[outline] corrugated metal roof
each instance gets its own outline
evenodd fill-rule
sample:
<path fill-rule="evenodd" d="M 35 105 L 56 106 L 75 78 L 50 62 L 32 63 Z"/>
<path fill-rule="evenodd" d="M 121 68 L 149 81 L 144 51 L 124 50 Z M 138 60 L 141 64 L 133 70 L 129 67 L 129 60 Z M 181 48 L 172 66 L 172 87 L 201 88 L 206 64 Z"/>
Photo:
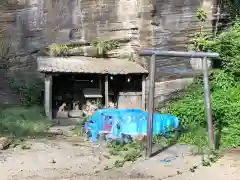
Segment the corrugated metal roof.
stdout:
<path fill-rule="evenodd" d="M 38 57 L 37 64 L 38 62 L 38 71 L 43 72 L 52 72 L 73 73 L 78 73 L 111 74 L 144 74 L 149 72 L 140 65 L 134 62 L 125 59 L 109 58 L 96 58 L 79 56 L 63 57 L 46 57 L 40 56 L 42 57 Z"/>

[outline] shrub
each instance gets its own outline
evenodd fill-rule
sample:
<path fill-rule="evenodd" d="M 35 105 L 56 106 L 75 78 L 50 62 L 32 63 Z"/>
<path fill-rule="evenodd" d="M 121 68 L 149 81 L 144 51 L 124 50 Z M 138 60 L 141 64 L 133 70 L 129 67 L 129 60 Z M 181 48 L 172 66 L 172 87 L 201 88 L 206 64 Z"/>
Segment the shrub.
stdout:
<path fill-rule="evenodd" d="M 240 74 L 240 20 L 237 20 L 232 27 L 231 27 L 219 35 L 216 39 L 216 41 L 209 46 L 208 49 L 212 51 L 217 52 L 220 54 L 220 60 L 221 62 L 220 67 L 225 70 L 231 72 L 236 75 L 239 76 Z"/>
<path fill-rule="evenodd" d="M 44 135 L 48 127 L 48 121 L 44 118 L 43 111 L 42 109 L 36 106 L 30 108 L 18 107 L 14 107 L 1 110 L 0 111 L 0 135 L 7 136 L 12 136 L 18 138 L 26 137 L 31 136 L 35 136 Z"/>
<path fill-rule="evenodd" d="M 42 80 L 37 78 L 30 80 L 17 80 L 16 76 L 10 75 L 6 78 L 8 78 L 8 81 L 10 88 L 20 95 L 20 100 L 22 105 L 28 107 L 41 104 L 42 93 L 43 87 L 43 82 Z"/>
<path fill-rule="evenodd" d="M 191 43 L 196 51 L 212 51 L 220 53 L 220 58 L 214 62 L 220 62 L 218 65 L 219 70 L 212 71 L 209 77 L 209 83 L 211 92 L 212 110 L 216 139 L 219 139 L 221 147 L 233 147 L 240 146 L 240 86 L 240 20 L 236 20 L 232 27 L 229 28 L 217 36 L 215 41 L 211 41 L 208 35 L 200 31 L 191 42 Z M 185 142 L 200 146 L 207 145 L 206 137 L 207 135 L 207 121 L 205 118 L 205 111 L 203 87 L 203 82 L 201 78 L 195 78 L 194 83 L 187 88 L 182 99 L 172 102 L 164 109 L 164 113 L 170 113 L 180 118 L 183 126 L 188 131 L 180 139 Z M 202 20 L 198 18 L 202 23 Z M 214 63 L 214 64 L 216 68 L 216 63 Z"/>
<path fill-rule="evenodd" d="M 221 70 L 212 73 L 210 77 L 211 95 L 212 105 L 214 126 L 216 131 L 221 131 L 221 147 L 232 147 L 240 145 L 240 129 L 239 125 L 240 113 L 240 86 L 235 80 L 233 75 L 229 73 L 225 72 Z M 207 120 L 203 117 L 205 117 L 205 113 L 204 98 L 202 82 L 201 81 L 197 81 L 187 89 L 182 99 L 177 101 L 173 102 L 166 107 L 164 113 L 169 113 L 174 115 L 180 118 L 184 128 L 189 129 L 196 132 L 196 128 L 197 129 L 205 128 L 205 133 L 207 128 Z M 193 141 L 191 137 L 189 140 Z"/>

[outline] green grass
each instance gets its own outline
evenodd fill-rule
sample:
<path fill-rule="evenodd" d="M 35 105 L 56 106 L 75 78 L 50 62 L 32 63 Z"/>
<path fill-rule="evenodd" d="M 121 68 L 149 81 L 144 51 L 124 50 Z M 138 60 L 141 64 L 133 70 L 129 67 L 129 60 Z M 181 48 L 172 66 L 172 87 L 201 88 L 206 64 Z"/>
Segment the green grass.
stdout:
<path fill-rule="evenodd" d="M 16 138 L 16 139 L 21 138 L 44 136 L 46 133 L 49 126 L 49 122 L 44 117 L 42 109 L 36 106 L 35 107 L 31 107 L 27 108 L 23 107 L 14 107 L 2 109 L 0 111 L 0 136 L 6 136 Z"/>
<path fill-rule="evenodd" d="M 180 144 L 193 145 L 193 149 L 192 149 L 194 153 L 199 154 L 204 154 L 208 149 L 208 134 L 206 128 L 200 127 L 202 126 L 194 127 L 190 127 L 190 125 L 187 129 L 187 131 L 181 133 L 180 137 L 179 135 L 178 143 Z"/>

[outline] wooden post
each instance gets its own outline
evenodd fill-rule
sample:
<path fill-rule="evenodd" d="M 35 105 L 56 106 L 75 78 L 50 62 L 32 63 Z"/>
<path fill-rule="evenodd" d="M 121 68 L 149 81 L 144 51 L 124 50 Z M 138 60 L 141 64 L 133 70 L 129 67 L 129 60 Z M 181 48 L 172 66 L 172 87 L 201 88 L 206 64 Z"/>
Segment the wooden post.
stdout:
<path fill-rule="evenodd" d="M 52 120 L 52 76 L 48 74 L 46 74 L 45 77 L 45 103 L 44 101 L 45 105 L 45 113 L 46 117 L 50 120 Z"/>
<path fill-rule="evenodd" d="M 144 74 L 142 77 L 142 109 L 145 110 L 146 110 L 146 77 Z"/>
<path fill-rule="evenodd" d="M 105 77 L 105 108 L 109 107 L 108 106 L 109 97 L 108 94 L 109 94 L 108 91 L 109 90 L 108 83 L 108 74 L 106 74 Z"/>
<path fill-rule="evenodd" d="M 204 87 L 205 105 L 205 112 L 208 124 L 208 129 L 209 141 L 209 145 L 210 149 L 214 150 L 215 148 L 214 133 L 214 129 L 212 117 L 211 97 L 209 85 L 208 74 L 208 70 L 207 57 L 204 57 L 202 61 L 203 66 L 203 73 Z"/>
<path fill-rule="evenodd" d="M 157 55 L 153 54 L 150 61 L 149 74 L 149 87 L 148 104 L 148 114 L 147 131 L 147 149 L 146 154 L 148 158 L 151 157 L 152 151 L 152 132 L 153 120 L 154 106 L 154 102 L 155 84 L 155 79 L 156 61 L 156 56 Z"/>
<path fill-rule="evenodd" d="M 102 89 L 102 76 L 100 76 L 99 79 L 99 87 L 101 94 L 103 90 Z"/>
<path fill-rule="evenodd" d="M 103 97 L 103 93 L 102 80 L 102 76 L 99 76 L 99 85 L 100 93 Z M 103 103 L 103 98 L 98 98 L 98 103 L 101 103 L 102 106 Z"/>

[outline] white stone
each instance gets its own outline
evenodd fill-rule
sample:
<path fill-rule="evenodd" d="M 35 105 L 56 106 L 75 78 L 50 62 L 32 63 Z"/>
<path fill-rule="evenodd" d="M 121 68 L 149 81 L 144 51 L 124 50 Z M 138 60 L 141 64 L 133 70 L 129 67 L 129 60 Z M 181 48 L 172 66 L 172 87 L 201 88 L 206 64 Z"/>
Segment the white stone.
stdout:
<path fill-rule="evenodd" d="M 203 58 L 191 58 L 190 62 L 191 66 L 194 70 L 203 70 L 202 59 Z M 208 59 L 207 62 L 208 68 L 211 68 L 212 64 L 211 60 Z"/>

